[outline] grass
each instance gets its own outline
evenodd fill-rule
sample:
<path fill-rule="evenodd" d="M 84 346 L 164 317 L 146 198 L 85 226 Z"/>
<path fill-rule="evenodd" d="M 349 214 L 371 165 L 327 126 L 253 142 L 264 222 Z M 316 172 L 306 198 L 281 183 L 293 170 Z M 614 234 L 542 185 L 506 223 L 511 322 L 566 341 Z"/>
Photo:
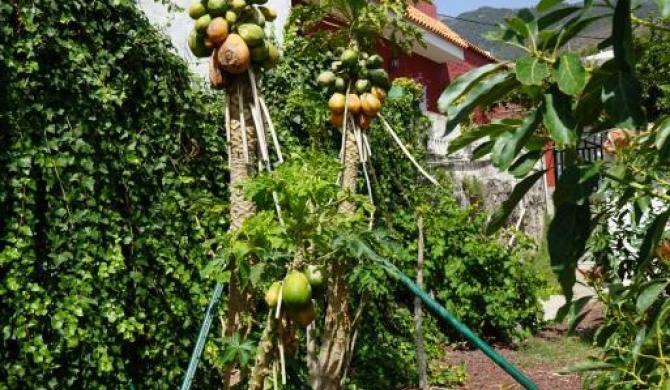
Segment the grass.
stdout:
<path fill-rule="evenodd" d="M 524 368 L 528 368 L 547 365 L 554 367 L 566 367 L 584 361 L 590 356 L 595 356 L 599 353 L 599 349 L 581 338 L 556 335 L 549 337 L 541 337 L 535 336 L 521 343 L 516 354 L 515 363 Z"/>

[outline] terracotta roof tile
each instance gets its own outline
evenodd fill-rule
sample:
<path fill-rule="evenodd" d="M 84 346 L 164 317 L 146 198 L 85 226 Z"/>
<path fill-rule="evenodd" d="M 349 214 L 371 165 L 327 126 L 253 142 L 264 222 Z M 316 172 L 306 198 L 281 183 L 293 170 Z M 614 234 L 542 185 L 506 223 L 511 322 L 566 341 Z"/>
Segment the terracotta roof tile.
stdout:
<path fill-rule="evenodd" d="M 416 24 L 433 33 L 451 42 L 464 49 L 471 49 L 475 52 L 493 61 L 498 61 L 495 57 L 488 52 L 476 46 L 463 38 L 451 29 L 445 24 L 440 21 L 425 14 L 421 11 L 411 6 L 408 9 L 408 19 Z"/>

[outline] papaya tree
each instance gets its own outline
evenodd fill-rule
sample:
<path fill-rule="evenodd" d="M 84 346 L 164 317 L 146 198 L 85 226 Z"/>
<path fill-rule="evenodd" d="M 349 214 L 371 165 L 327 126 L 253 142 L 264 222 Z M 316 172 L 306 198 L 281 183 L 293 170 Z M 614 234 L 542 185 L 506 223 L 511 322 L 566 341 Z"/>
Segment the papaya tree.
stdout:
<path fill-rule="evenodd" d="M 662 239 L 667 235 L 670 194 L 667 165 L 670 146 L 670 118 L 662 115 L 653 123 L 648 123 L 643 107 L 640 78 L 636 71 L 637 58 L 634 46 L 634 25 L 639 24 L 667 38 L 670 1 L 656 1 L 665 21 L 646 22 L 634 16 L 630 0 L 607 1 L 597 4 L 608 12 L 591 13 L 596 4 L 592 1 L 566 5 L 561 0 L 542 0 L 537 7 L 539 14 L 526 9 L 508 19 L 489 37 L 525 50 L 525 55 L 509 63 L 487 65 L 461 76 L 444 91 L 439 103 L 440 110 L 449 116 L 448 132 L 478 106 L 484 106 L 510 95 L 523 96 L 530 106 L 526 117 L 480 126 L 463 134 L 448 146 L 451 153 L 476 141 L 481 155 L 488 154 L 496 167 L 522 179 L 489 222 L 487 231 L 493 232 L 503 226 L 513 209 L 524 195 L 546 172 L 532 170 L 549 145 L 561 151 L 565 159 L 553 198 L 556 212 L 549 226 L 548 244 L 551 263 L 569 303 L 559 313 L 560 317 L 570 314 L 574 324 L 585 315 L 581 311 L 588 298 L 571 303 L 578 262 L 585 256 L 592 256 L 598 267 L 586 275 L 607 305 L 606 320 L 596 337 L 605 349 L 603 358 L 583 365 L 578 369 L 597 373 L 586 377 L 585 387 L 599 389 L 662 388 L 670 383 L 665 359 L 669 329 L 667 324 L 670 302 L 667 298 L 668 258 Z M 600 46 L 613 48 L 614 58 L 599 66 L 585 66 L 578 55 L 564 49 L 570 40 L 584 32 L 587 27 L 603 18 L 611 22 L 611 35 Z M 579 153 L 579 146 L 600 133 L 606 133 L 604 152 L 611 157 L 592 162 Z M 665 89 L 670 80 L 655 80 Z"/>
<path fill-rule="evenodd" d="M 189 16 L 195 20 L 195 25 L 188 38 L 189 48 L 196 57 L 209 58 L 209 74 L 211 86 L 216 89 L 225 89 L 226 133 L 227 137 L 230 175 L 230 230 L 234 231 L 240 228 L 246 219 L 254 214 L 254 204 L 243 196 L 239 185 L 257 173 L 258 169 L 271 169 L 268 141 L 265 125 L 271 123 L 264 103 L 257 88 L 260 73 L 275 66 L 279 58 L 279 52 L 267 36 L 264 29 L 266 21 L 271 22 L 277 17 L 276 11 L 266 6 L 249 4 L 242 0 L 195 0 L 188 9 Z M 226 318 L 224 322 L 224 334 L 230 339 L 248 334 L 251 330 L 250 316 L 252 309 L 250 291 L 242 287 L 238 274 L 241 265 L 231 261 L 225 268 L 232 271 L 228 281 L 228 294 Z M 227 388 L 239 382 L 242 374 L 238 368 L 233 374 L 233 364 L 228 364 L 222 375 L 223 387 Z M 254 258 L 250 257 L 240 261 L 254 262 Z M 274 142 L 279 154 L 278 144 Z"/>

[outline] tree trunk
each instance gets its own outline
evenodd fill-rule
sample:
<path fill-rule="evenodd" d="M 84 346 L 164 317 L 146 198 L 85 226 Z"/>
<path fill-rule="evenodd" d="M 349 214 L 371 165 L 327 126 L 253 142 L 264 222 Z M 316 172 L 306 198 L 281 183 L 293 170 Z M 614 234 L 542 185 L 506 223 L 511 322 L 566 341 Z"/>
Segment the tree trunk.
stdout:
<path fill-rule="evenodd" d="M 327 305 L 324 325 L 319 353 L 314 352 L 314 339 L 309 340 L 308 351 L 308 364 L 310 371 L 310 384 L 314 390 L 336 390 L 342 388 L 344 378 L 346 374 L 348 357 L 352 352 L 352 314 L 350 308 L 349 291 L 344 277 L 348 269 L 345 261 L 338 259 L 332 263 L 330 271 L 331 282 L 327 297 Z M 360 158 L 353 129 L 348 128 L 346 134 L 344 157 L 344 166 L 342 188 L 356 193 L 358 172 Z M 350 202 L 346 202 L 340 205 L 339 213 L 353 213 L 356 209 L 356 205 Z"/>
<path fill-rule="evenodd" d="M 238 230 L 247 218 L 255 213 L 255 205 L 250 201 L 245 199 L 242 190 L 238 187 L 242 182 L 256 174 L 257 154 L 257 138 L 252 116 L 248 104 L 252 98 L 252 92 L 249 80 L 243 76 L 237 81 L 231 84 L 227 91 L 226 97 L 229 101 L 230 113 L 229 123 L 230 129 L 230 143 L 229 152 L 230 174 L 230 231 Z M 233 272 L 229 285 L 229 296 L 226 317 L 226 336 L 230 337 L 237 332 L 241 332 L 243 321 L 243 317 L 249 310 L 251 297 L 249 291 L 243 291 L 239 285 L 239 281 Z M 241 380 L 239 369 L 234 375 L 232 366 L 223 373 L 222 380 L 224 389 L 233 386 Z M 243 139 L 241 115 L 243 114 L 246 136 L 247 155 Z M 241 95 L 244 106 L 240 106 L 240 97 Z M 236 265 L 231 263 L 231 269 L 235 269 Z"/>
<path fill-rule="evenodd" d="M 427 364 L 423 341 L 422 318 L 422 305 L 419 297 L 414 297 L 414 314 L 417 350 L 417 356 L 419 383 L 419 389 L 427 390 L 428 388 Z M 423 271 L 424 249 L 423 224 L 423 216 L 420 214 L 417 221 L 418 229 L 418 253 L 417 276 L 417 285 L 423 289 Z"/>

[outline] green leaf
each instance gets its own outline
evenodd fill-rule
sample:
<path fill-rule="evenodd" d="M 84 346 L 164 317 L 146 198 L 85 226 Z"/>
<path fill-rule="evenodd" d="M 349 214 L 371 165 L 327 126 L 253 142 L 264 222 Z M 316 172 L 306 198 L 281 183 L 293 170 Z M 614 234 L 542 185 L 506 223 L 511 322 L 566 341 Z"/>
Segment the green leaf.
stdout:
<path fill-rule="evenodd" d="M 515 64 L 515 71 L 517 80 L 525 85 L 542 85 L 544 81 L 549 75 L 549 68 L 547 64 L 544 60 L 534 57 L 524 57 L 517 60 Z"/>
<path fill-rule="evenodd" d="M 656 126 L 656 132 L 655 145 L 659 152 L 659 159 L 662 161 L 666 161 L 670 155 L 670 116 L 666 116 L 660 120 Z"/>
<path fill-rule="evenodd" d="M 550 13 L 546 14 L 542 16 L 538 19 L 538 27 L 541 31 L 555 24 L 565 18 L 582 9 L 581 7 L 563 7 L 565 8 L 560 8 Z M 548 31 L 549 33 L 556 34 L 560 34 L 560 30 L 558 31 Z M 547 39 L 542 40 L 546 41 Z"/>
<path fill-rule="evenodd" d="M 531 150 L 518 158 L 509 168 L 509 173 L 513 175 L 514 177 L 519 178 L 526 176 L 536 165 L 538 160 L 544 155 L 544 150 Z"/>
<path fill-rule="evenodd" d="M 463 148 L 484 137 L 488 136 L 494 138 L 506 131 L 512 130 L 513 124 L 499 122 L 480 126 L 462 133 L 456 138 L 449 143 L 448 148 L 449 153 L 453 153 Z"/>
<path fill-rule="evenodd" d="M 448 119 L 446 133 L 450 132 L 477 107 L 495 102 L 502 97 L 519 86 L 518 82 L 511 73 L 496 73 L 475 86 L 462 101 L 456 106 L 449 106 L 446 111 Z"/>
<path fill-rule="evenodd" d="M 493 148 L 495 142 L 492 140 L 488 140 L 475 148 L 472 153 L 475 160 L 480 159 L 489 154 L 490 154 Z"/>
<path fill-rule="evenodd" d="M 655 249 L 659 244 L 661 240 L 670 216 L 670 208 L 655 217 L 652 223 L 648 226 L 638 253 L 638 261 L 639 263 L 638 268 L 643 269 L 650 264 L 651 259 L 655 256 Z"/>
<path fill-rule="evenodd" d="M 566 53 L 561 55 L 555 65 L 555 77 L 559 89 L 568 95 L 576 95 L 582 92 L 586 84 L 586 71 L 579 56 L 574 53 Z"/>
<path fill-rule="evenodd" d="M 631 0 L 617 0 L 612 23 L 613 28 L 612 31 L 614 58 L 620 70 L 628 73 L 633 71 L 635 63 L 634 56 L 633 40 L 631 14 Z"/>
<path fill-rule="evenodd" d="M 644 123 L 644 114 L 641 107 L 641 86 L 638 80 L 634 76 L 627 72 L 617 71 L 610 77 L 605 80 L 601 96 L 606 113 L 615 125 L 622 128 L 631 129 L 641 128 Z"/>
<path fill-rule="evenodd" d="M 556 208 L 556 214 L 550 224 L 548 234 L 548 248 L 551 261 L 552 269 L 557 276 L 567 301 L 571 301 L 573 294 L 573 287 L 576 281 L 576 272 L 578 260 L 584 252 L 590 232 L 591 213 L 589 204 L 577 205 L 570 203 L 564 203 Z"/>
<path fill-rule="evenodd" d="M 438 110 L 442 113 L 446 113 L 449 107 L 457 100 L 467 92 L 480 81 L 484 78 L 496 72 L 501 69 L 503 65 L 498 63 L 490 64 L 474 69 L 456 78 L 445 90 L 441 95 L 438 101 Z"/>
<path fill-rule="evenodd" d="M 554 7 L 559 4 L 564 2 L 564 0 L 542 0 L 536 7 L 539 12 L 545 12 L 553 7 Z"/>
<path fill-rule="evenodd" d="M 670 18 L 670 0 L 656 0 L 656 3 L 661 13 L 662 19 L 666 19 Z"/>
<path fill-rule="evenodd" d="M 485 231 L 486 235 L 491 235 L 500 229 L 505 223 L 519 202 L 540 178 L 547 172 L 543 170 L 537 172 L 521 181 L 515 186 L 512 192 L 502 204 L 491 216 L 487 224 Z"/>
<path fill-rule="evenodd" d="M 558 149 L 572 148 L 576 146 L 577 140 L 576 120 L 573 115 L 571 100 L 569 96 L 564 94 L 554 87 L 552 87 L 549 93 L 545 94 L 545 98 L 543 122 L 555 144 Z"/>
<path fill-rule="evenodd" d="M 589 198 L 596 188 L 600 175 L 600 165 L 595 163 L 581 165 L 570 165 L 564 169 L 560 178 L 557 186 L 553 195 L 553 200 L 556 207 L 560 206 L 564 203 L 569 203 L 579 205 L 588 203 Z"/>
<path fill-rule="evenodd" d="M 643 314 L 659 297 L 663 291 L 664 291 L 668 284 L 668 280 L 654 280 L 644 283 L 641 287 L 642 291 L 638 297 L 636 303 L 636 307 L 639 314 Z"/>
<path fill-rule="evenodd" d="M 523 147 L 525 143 L 535 130 L 541 121 L 541 115 L 537 109 L 525 118 L 520 127 L 514 131 L 506 132 L 501 135 L 496 139 L 492 152 L 492 161 L 495 166 L 502 170 L 507 169 L 511 164 Z"/>

